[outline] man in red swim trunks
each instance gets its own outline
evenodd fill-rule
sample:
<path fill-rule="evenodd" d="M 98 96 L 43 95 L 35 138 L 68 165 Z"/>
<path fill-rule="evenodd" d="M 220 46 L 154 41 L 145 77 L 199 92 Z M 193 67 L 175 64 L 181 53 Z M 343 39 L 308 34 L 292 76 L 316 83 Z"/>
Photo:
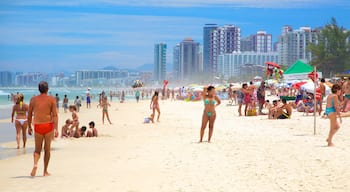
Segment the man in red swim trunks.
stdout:
<path fill-rule="evenodd" d="M 50 175 L 47 170 L 50 158 L 51 143 L 53 136 L 58 137 L 58 128 L 57 124 L 58 120 L 56 104 L 55 98 L 47 95 L 48 89 L 48 83 L 43 81 L 39 83 L 39 87 L 40 95 L 34 96 L 31 100 L 29 105 L 28 118 L 28 124 L 29 128 L 28 131 L 31 136 L 32 132 L 32 121 L 34 125 L 35 148 L 34 155 L 34 165 L 31 173 L 31 177 L 36 175 L 37 165 L 40 158 L 40 154 L 42 149 L 43 142 L 44 144 L 44 176 L 48 176 Z M 34 121 L 31 120 L 34 114 Z"/>

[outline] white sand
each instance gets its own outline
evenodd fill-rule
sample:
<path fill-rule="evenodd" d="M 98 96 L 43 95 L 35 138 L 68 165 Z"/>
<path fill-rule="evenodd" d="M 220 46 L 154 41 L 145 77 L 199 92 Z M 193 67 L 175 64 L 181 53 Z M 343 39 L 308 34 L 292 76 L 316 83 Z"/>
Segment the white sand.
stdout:
<path fill-rule="evenodd" d="M 32 166 L 32 150 L 27 149 L 27 154 L 0 161 L 0 192 L 33 191 L 37 192 L 44 191 L 124 191 L 129 192 L 148 191 L 152 192 L 159 191 L 169 192 L 174 191 L 211 191 L 215 192 L 224 191 L 330 191 L 350 191 L 350 118 L 344 118 L 341 129 L 334 138 L 335 147 L 331 148 L 327 147 L 325 141 L 329 128 L 329 120 L 317 118 L 317 135 L 313 136 L 313 117 L 302 116 L 302 113 L 294 113 L 291 120 L 267 120 L 267 116 L 249 117 L 237 117 L 237 107 L 226 106 L 227 100 L 217 109 L 217 119 L 211 145 L 207 143 L 198 144 L 201 119 L 203 108 L 202 102 L 190 103 L 179 101 L 161 101 L 160 105 L 162 113 L 160 123 L 150 124 L 142 124 L 144 118 L 150 114 L 149 101 L 143 101 L 139 103 L 113 103 L 110 112 L 113 125 L 101 125 L 101 110 L 94 107 L 89 110 L 84 108 L 80 114 L 80 122 L 86 126 L 91 119 L 95 121 L 100 134 L 99 138 L 60 139 L 54 142 L 49 169 L 53 176 L 32 178 L 28 176 Z M 60 111 L 60 127 L 69 115 Z M 37 175 L 42 175 L 43 166 L 41 158 Z M 15 147 L 15 143 L 9 143 L 2 147 Z M 33 148 L 33 140 L 27 146 Z"/>

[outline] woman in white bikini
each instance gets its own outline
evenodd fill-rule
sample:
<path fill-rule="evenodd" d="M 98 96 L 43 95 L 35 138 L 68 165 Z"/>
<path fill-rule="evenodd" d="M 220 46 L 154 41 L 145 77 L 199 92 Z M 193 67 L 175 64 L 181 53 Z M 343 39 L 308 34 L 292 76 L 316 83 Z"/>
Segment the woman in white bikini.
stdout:
<path fill-rule="evenodd" d="M 20 147 L 20 135 L 22 131 L 23 147 L 24 149 L 26 145 L 26 140 L 27 140 L 26 136 L 26 132 L 28 124 L 27 121 L 27 117 L 28 109 L 29 109 L 28 105 L 23 102 L 24 101 L 24 97 L 23 94 L 18 94 L 17 97 L 16 103 L 13 107 L 12 114 L 12 118 L 11 122 L 13 123 L 14 122 L 15 123 L 16 133 L 17 149 L 21 148 Z M 14 116 L 16 112 L 16 117 L 14 121 Z"/>

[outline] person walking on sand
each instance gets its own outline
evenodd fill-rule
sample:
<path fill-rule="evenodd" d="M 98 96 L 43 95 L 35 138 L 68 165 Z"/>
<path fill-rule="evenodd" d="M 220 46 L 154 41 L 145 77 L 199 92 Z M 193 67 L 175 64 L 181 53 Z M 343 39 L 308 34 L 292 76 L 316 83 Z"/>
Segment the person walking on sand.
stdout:
<path fill-rule="evenodd" d="M 12 116 L 11 120 L 12 124 L 14 122 L 15 124 L 16 132 L 17 149 L 21 148 L 20 147 L 20 135 L 22 131 L 23 147 L 24 149 L 26 145 L 26 139 L 27 141 L 26 135 L 27 137 L 26 133 L 28 124 L 27 121 L 27 113 L 29 108 L 27 104 L 24 103 L 24 97 L 21 93 L 17 95 L 17 99 L 16 103 L 13 107 L 12 112 Z M 15 123 L 14 121 L 14 116 L 16 112 L 16 114 Z"/>
<path fill-rule="evenodd" d="M 67 95 L 64 95 L 63 104 L 64 112 L 67 113 L 68 105 L 69 99 L 68 101 Z"/>
<path fill-rule="evenodd" d="M 138 90 L 137 89 L 135 95 L 137 103 L 139 102 L 140 96 L 140 91 Z"/>
<path fill-rule="evenodd" d="M 210 87 L 205 87 L 202 94 L 203 95 L 204 105 L 205 106 L 204 111 L 202 117 L 202 123 L 200 133 L 200 141 L 198 142 L 202 142 L 203 140 L 204 132 L 209 121 L 209 127 L 208 142 L 210 143 L 213 132 L 215 119 L 216 119 L 216 113 L 215 109 L 218 105 L 222 104 L 221 103 L 220 99 L 216 96 L 215 92 L 215 88 L 212 86 L 208 86 Z"/>
<path fill-rule="evenodd" d="M 36 173 L 41 152 L 44 142 L 44 176 L 49 176 L 48 167 L 49 161 L 50 159 L 51 143 L 53 136 L 58 137 L 58 118 L 55 98 L 47 95 L 49 87 L 47 82 L 44 81 L 40 82 L 38 87 L 40 92 L 40 95 L 32 97 L 29 105 L 28 118 L 28 131 L 31 136 L 32 132 L 32 123 L 34 124 L 34 128 L 35 148 L 33 156 L 34 158 L 34 163 L 33 168 L 30 175 L 34 177 Z"/>
<path fill-rule="evenodd" d="M 328 142 L 328 146 L 334 146 L 333 142 L 332 141 L 335 134 L 339 129 L 342 122 L 342 120 L 340 114 L 340 103 L 338 98 L 341 94 L 342 89 L 340 85 L 334 84 L 336 85 L 333 85 L 331 90 L 332 92 L 332 94 L 328 95 L 327 100 L 326 98 L 327 103 L 326 106 L 325 113 L 328 117 L 330 121 L 330 129 L 328 137 L 326 141 Z M 337 121 L 337 114 L 339 118 L 339 124 Z"/>
<path fill-rule="evenodd" d="M 150 107 L 151 108 L 153 112 L 152 113 L 153 117 L 155 117 L 155 112 L 157 109 L 158 114 L 157 118 L 157 122 L 159 122 L 160 114 L 160 109 L 158 99 L 158 95 L 159 95 L 158 91 L 155 91 L 154 95 L 153 95 L 151 100 Z"/>
<path fill-rule="evenodd" d="M 88 87 L 88 90 L 86 94 L 86 104 L 87 108 L 91 108 L 91 97 L 90 90 Z"/>
<path fill-rule="evenodd" d="M 56 102 L 57 112 L 59 112 L 59 103 L 60 99 L 58 93 L 56 93 L 55 96 Z"/>
<path fill-rule="evenodd" d="M 112 124 L 109 117 L 108 111 L 108 107 L 111 106 L 107 99 L 107 96 L 103 95 L 105 96 L 102 96 L 101 103 L 99 105 L 102 109 L 102 122 L 104 125 L 104 121 L 105 117 L 106 116 L 109 123 L 110 124 Z"/>

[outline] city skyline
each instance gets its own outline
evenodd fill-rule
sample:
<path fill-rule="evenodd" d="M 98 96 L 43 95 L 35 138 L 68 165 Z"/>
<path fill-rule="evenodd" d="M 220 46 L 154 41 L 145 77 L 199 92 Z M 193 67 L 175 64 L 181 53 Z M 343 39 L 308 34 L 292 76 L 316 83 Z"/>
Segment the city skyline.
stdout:
<path fill-rule="evenodd" d="M 71 72 L 82 69 L 100 69 L 107 66 L 113 66 L 119 68 L 136 68 L 145 64 L 153 64 L 153 45 L 158 42 L 168 43 L 169 51 L 179 42 L 188 36 L 203 45 L 203 26 L 208 23 L 215 23 L 220 26 L 230 24 L 240 27 L 243 38 L 262 30 L 273 35 L 273 42 L 276 42 L 284 25 L 290 25 L 296 28 L 307 26 L 314 28 L 322 26 L 328 22 L 333 15 L 340 24 L 349 30 L 350 24 L 346 21 L 350 16 L 350 3 L 344 0 L 328 1 L 318 1 L 312 0 L 302 1 L 294 0 L 282 3 L 276 0 L 268 0 L 260 4 L 253 0 L 220 0 L 203 3 L 196 0 L 170 0 L 165 4 L 158 0 L 139 1 L 105 1 L 89 0 L 84 3 L 80 1 L 64 1 L 55 2 L 43 0 L 13 1 L 0 1 L 0 70 L 29 72 L 34 71 L 57 72 Z M 169 64 L 172 60 L 172 52 L 168 51 L 167 58 Z"/>

